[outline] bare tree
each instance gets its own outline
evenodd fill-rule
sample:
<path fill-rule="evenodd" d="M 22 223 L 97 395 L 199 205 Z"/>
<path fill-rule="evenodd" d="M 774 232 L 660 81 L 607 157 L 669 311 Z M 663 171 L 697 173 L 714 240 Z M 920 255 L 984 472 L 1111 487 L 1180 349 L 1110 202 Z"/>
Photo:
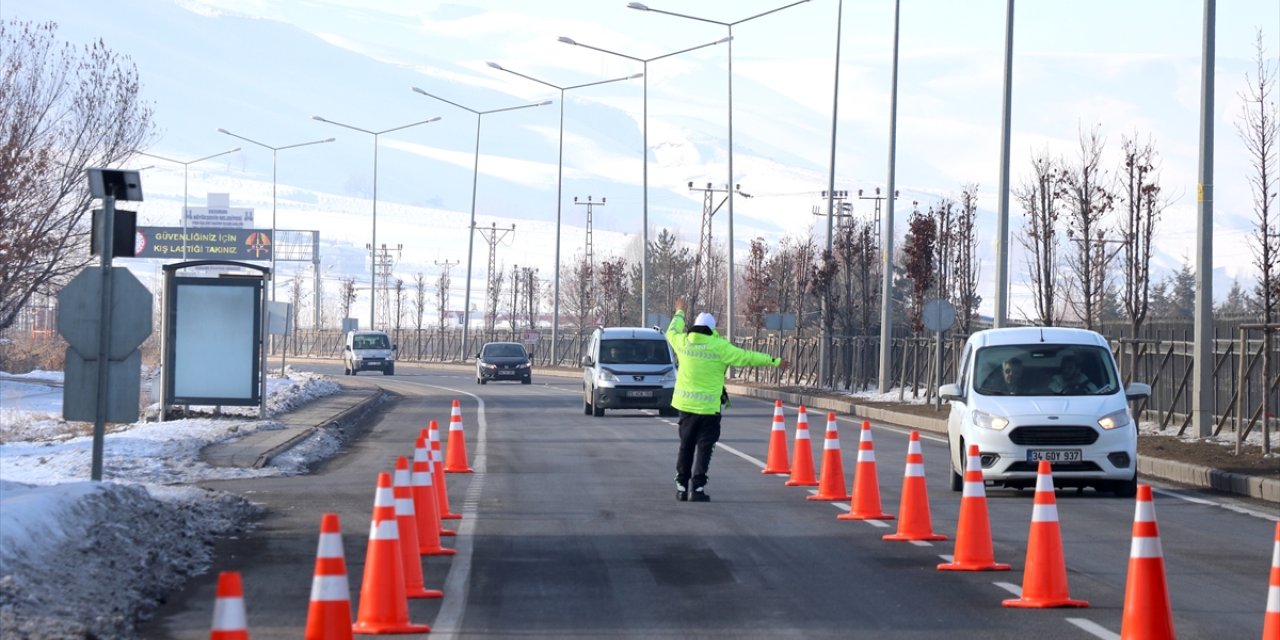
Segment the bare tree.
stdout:
<path fill-rule="evenodd" d="M 446 325 L 450 293 L 451 279 L 447 268 L 441 270 L 436 282 L 436 295 L 438 311 L 438 327 L 442 333 Z"/>
<path fill-rule="evenodd" d="M 909 217 L 907 237 L 904 239 L 902 256 L 905 275 L 911 283 L 910 297 L 907 309 L 907 318 L 913 331 L 919 333 L 923 331 L 923 308 L 926 294 L 932 289 L 936 278 L 936 271 L 933 263 L 937 232 L 936 223 L 933 218 L 915 209 Z"/>
<path fill-rule="evenodd" d="M 600 303 L 604 314 L 606 323 L 613 326 L 619 326 L 624 324 L 626 302 L 629 293 L 626 286 L 626 276 L 628 268 L 627 260 L 623 256 L 602 261 L 598 273 L 601 295 Z"/>
<path fill-rule="evenodd" d="M 769 290 L 772 283 L 772 278 L 767 266 L 769 258 L 768 246 L 762 237 L 751 239 L 749 260 L 745 266 L 744 281 L 747 291 L 745 303 L 745 316 L 747 325 L 751 327 L 756 338 L 765 324 L 765 314 L 770 310 Z"/>
<path fill-rule="evenodd" d="M 354 277 L 348 277 L 340 280 L 339 291 L 339 299 L 340 319 L 343 321 L 350 317 L 352 307 L 356 298 L 356 287 Z"/>
<path fill-rule="evenodd" d="M 1027 263 L 1033 300 L 1033 321 L 1044 326 L 1053 326 L 1059 323 L 1058 303 L 1059 265 L 1058 223 L 1064 191 L 1064 171 L 1061 161 L 1051 157 L 1047 149 L 1031 158 L 1032 175 L 1021 187 L 1014 190 L 1013 194 L 1023 208 L 1025 223 L 1018 237 L 1020 243 L 1028 252 Z"/>
<path fill-rule="evenodd" d="M 952 275 L 955 253 L 953 227 L 957 214 L 955 201 L 947 197 L 940 199 L 936 207 L 931 207 L 929 214 L 934 221 L 935 229 L 934 260 L 934 274 L 935 278 L 932 289 L 933 295 L 938 299 L 950 301 L 952 290 Z"/>
<path fill-rule="evenodd" d="M 1108 252 L 1104 220 L 1113 207 L 1115 196 L 1107 186 L 1109 178 L 1102 164 L 1104 142 L 1096 126 L 1087 134 L 1080 132 L 1078 164 L 1067 168 L 1064 179 L 1067 229 L 1068 237 L 1076 245 L 1067 253 L 1066 264 L 1072 278 L 1066 288 L 1067 300 L 1076 315 L 1089 330 L 1095 328 L 1101 320 L 1108 280 L 1108 266 L 1115 252 Z"/>
<path fill-rule="evenodd" d="M 394 315 L 392 323 L 396 340 L 398 343 L 400 333 L 403 327 L 404 311 L 406 292 L 404 279 L 396 278 L 393 285 L 394 297 Z"/>
<path fill-rule="evenodd" d="M 152 140 L 152 107 L 140 98 L 141 87 L 137 70 L 129 58 L 110 51 L 101 40 L 80 48 L 58 40 L 56 23 L 33 23 L 14 20 L 0 23 L 0 293 L 0 330 L 11 326 L 34 294 L 51 295 L 90 262 L 86 217 L 91 203 L 84 168 L 115 166 Z"/>
<path fill-rule="evenodd" d="M 1119 196 L 1122 218 L 1120 222 L 1121 246 L 1121 302 L 1126 316 L 1129 320 L 1132 336 L 1136 337 L 1150 310 L 1150 266 L 1155 225 L 1168 204 L 1158 183 L 1157 154 L 1150 140 L 1141 146 L 1135 138 L 1122 137 L 1122 154 Z"/>
<path fill-rule="evenodd" d="M 1261 309 L 1263 322 L 1275 323 L 1280 309 L 1280 220 L 1275 219 L 1274 202 L 1276 197 L 1278 176 L 1270 172 L 1277 164 L 1277 141 L 1280 137 L 1280 117 L 1274 95 L 1277 77 L 1266 56 L 1262 33 L 1260 29 L 1256 36 L 1256 71 L 1252 78 L 1246 73 L 1247 90 L 1240 95 L 1243 102 L 1240 115 L 1235 126 L 1248 154 L 1254 172 L 1248 177 L 1253 203 L 1256 227 L 1250 242 L 1259 276 L 1255 297 Z"/>
<path fill-rule="evenodd" d="M 500 299 L 505 279 L 505 274 L 503 268 L 499 265 L 490 276 L 488 280 L 487 299 L 487 306 L 485 316 L 485 322 L 486 330 L 491 337 L 495 331 Z"/>
<path fill-rule="evenodd" d="M 951 233 L 954 240 L 955 253 L 953 287 L 956 304 L 957 329 L 962 334 L 969 334 L 972 329 L 972 322 L 976 315 L 982 299 L 977 290 L 981 267 L 977 252 L 978 248 L 976 219 L 978 195 L 978 184 L 974 183 L 965 186 L 962 191 L 959 206 Z"/>
<path fill-rule="evenodd" d="M 418 346 L 419 351 L 417 356 L 421 357 L 422 334 L 426 308 L 426 301 L 427 281 L 424 273 L 418 270 L 413 277 L 413 290 L 412 301 L 415 338 L 415 342 Z"/>
<path fill-rule="evenodd" d="M 293 346 L 295 353 L 298 351 L 297 334 L 302 307 L 307 297 L 307 281 L 306 274 L 300 270 L 295 270 L 289 281 L 289 295 L 290 299 L 289 322 L 290 335 L 286 337 L 284 344 L 288 344 L 288 338 L 293 337 Z"/>

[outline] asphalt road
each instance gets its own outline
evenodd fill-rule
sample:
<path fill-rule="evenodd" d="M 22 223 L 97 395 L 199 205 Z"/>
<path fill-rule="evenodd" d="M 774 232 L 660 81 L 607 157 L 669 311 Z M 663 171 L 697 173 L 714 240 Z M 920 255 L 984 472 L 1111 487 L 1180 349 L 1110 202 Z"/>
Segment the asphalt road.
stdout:
<path fill-rule="evenodd" d="M 360 376 L 342 381 L 382 386 L 401 398 L 384 406 L 347 450 L 303 477 L 209 483 L 263 504 L 268 512 L 258 527 L 237 539 L 220 542 L 215 568 L 174 593 L 141 635 L 147 638 L 207 638 L 217 570 L 242 571 L 251 636 L 257 640 L 300 637 L 305 622 L 321 512 L 341 515 L 353 613 L 357 608 L 376 474 L 391 470 L 396 455 L 412 456 L 413 437 L 433 418 L 447 429 L 451 400 L 460 400 L 474 474 L 448 474 L 447 480 L 458 536 L 443 538 L 459 555 L 424 559 L 425 585 L 445 590 L 444 600 L 410 600 L 410 618 L 433 626 L 432 638 L 726 638 L 1070 638 L 1119 637 L 1135 502 L 1092 492 L 1059 491 L 1057 498 L 1071 597 L 1090 601 L 1089 609 L 1020 610 L 1000 606 L 1021 587 L 1033 492 L 987 488 L 996 560 L 1014 565 L 1009 572 L 939 572 L 934 567 L 952 552 L 960 499 L 947 488 L 946 441 L 922 436 L 934 530 L 953 539 L 934 543 L 893 543 L 880 540 L 897 522 L 837 521 L 850 504 L 805 501 L 810 488 L 784 487 L 785 476 L 763 475 L 773 404 L 737 397 L 725 417 L 724 435 L 711 467 L 710 503 L 675 502 L 672 479 L 676 444 L 674 421 L 649 412 L 618 411 L 597 419 L 583 414 L 579 380 L 535 375 L 534 384 L 494 383 L 479 387 L 469 372 L 404 365 L 394 377 Z M 1177 633 L 1182 638 L 1252 638 L 1261 633 L 1277 514 L 1169 489 L 1157 489 L 1155 501 Z M 883 510 L 897 514 L 907 442 L 905 429 L 875 424 L 874 435 Z M 847 484 L 853 480 L 859 425 L 839 422 Z M 816 462 L 821 463 L 825 416 L 810 415 Z M 339 368 L 315 364 L 316 371 L 340 375 Z M 788 433 L 793 434 L 794 410 L 787 409 Z"/>

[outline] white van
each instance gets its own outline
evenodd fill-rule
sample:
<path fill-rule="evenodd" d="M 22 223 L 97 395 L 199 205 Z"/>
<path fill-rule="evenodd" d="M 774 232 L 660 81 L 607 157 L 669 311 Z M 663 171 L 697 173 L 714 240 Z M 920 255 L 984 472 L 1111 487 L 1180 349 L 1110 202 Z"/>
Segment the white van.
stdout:
<path fill-rule="evenodd" d="M 957 381 L 940 387 L 940 396 L 951 404 L 948 422 L 952 490 L 962 490 L 967 446 L 978 445 L 985 481 L 1021 489 L 1035 485 L 1038 462 L 1045 459 L 1052 463 L 1055 486 L 1090 486 L 1129 498 L 1137 492 L 1137 427 L 1128 403 L 1150 396 L 1150 385 L 1135 382 L 1122 389 L 1114 357 L 1106 340 L 1098 332 L 1058 327 L 1018 327 L 978 331 L 968 338 L 961 356 Z"/>
<path fill-rule="evenodd" d="M 360 371 L 369 370 L 380 371 L 385 375 L 393 375 L 395 358 L 397 348 L 391 341 L 389 335 L 382 331 L 351 331 L 346 333 L 343 353 L 344 375 L 354 375 Z"/>
<path fill-rule="evenodd" d="M 662 416 L 674 416 L 677 412 L 671 406 L 677 372 L 675 356 L 663 333 L 653 328 L 632 327 L 596 328 L 591 337 L 586 355 L 582 357 L 583 375 L 584 415 L 603 416 L 606 409 L 657 409 Z"/>

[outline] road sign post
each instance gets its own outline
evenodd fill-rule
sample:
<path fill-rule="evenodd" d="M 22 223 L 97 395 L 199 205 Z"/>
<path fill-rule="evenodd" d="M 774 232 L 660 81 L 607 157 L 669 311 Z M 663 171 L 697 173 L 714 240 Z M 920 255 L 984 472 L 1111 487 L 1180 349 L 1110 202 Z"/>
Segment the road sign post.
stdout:
<path fill-rule="evenodd" d="M 102 480 L 105 422 L 131 422 L 137 419 L 141 360 L 137 348 L 151 332 L 152 294 L 126 269 L 112 267 L 115 208 L 116 199 L 141 201 L 142 197 L 137 172 L 87 169 L 91 195 L 103 199 L 102 215 L 96 216 L 93 233 L 100 251 L 100 266 L 86 268 L 58 293 L 57 329 L 70 345 L 66 353 L 67 380 L 64 386 L 64 419 L 94 421 L 91 480 Z"/>

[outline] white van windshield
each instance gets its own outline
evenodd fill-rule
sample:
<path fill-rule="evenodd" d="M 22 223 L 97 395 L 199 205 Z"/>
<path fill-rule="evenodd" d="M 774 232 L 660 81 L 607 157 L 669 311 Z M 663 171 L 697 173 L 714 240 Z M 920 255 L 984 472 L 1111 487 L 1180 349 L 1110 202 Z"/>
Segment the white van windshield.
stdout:
<path fill-rule="evenodd" d="M 671 365 L 671 359 L 666 340 L 657 339 L 613 339 L 601 341 L 599 360 L 600 364 L 633 364 L 656 365 Z"/>
<path fill-rule="evenodd" d="M 353 349 L 361 350 L 370 349 L 390 349 L 389 338 L 383 334 L 358 334 L 353 337 Z"/>
<path fill-rule="evenodd" d="M 1030 345 L 1003 345 L 986 347 L 978 350 L 974 367 L 976 392 L 986 395 L 1042 396 L 1047 395 L 1111 395 L 1119 388 L 1110 352 L 1099 346 L 1034 344 Z"/>

